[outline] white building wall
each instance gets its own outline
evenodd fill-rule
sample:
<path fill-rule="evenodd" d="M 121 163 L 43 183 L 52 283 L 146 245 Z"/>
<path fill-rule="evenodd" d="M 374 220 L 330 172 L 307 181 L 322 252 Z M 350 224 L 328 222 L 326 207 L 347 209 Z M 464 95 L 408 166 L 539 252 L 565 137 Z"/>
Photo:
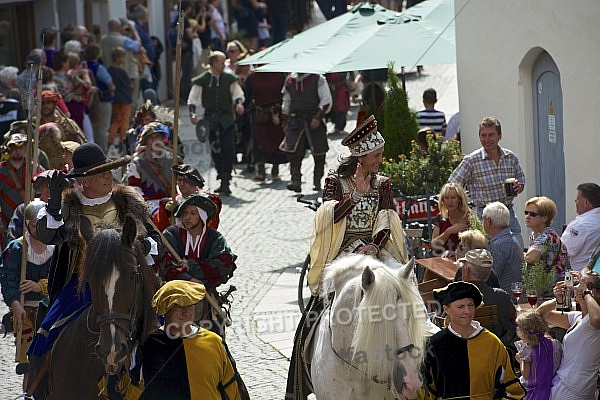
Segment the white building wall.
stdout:
<path fill-rule="evenodd" d="M 576 215 L 573 201 L 578 183 L 586 182 L 600 183 L 600 144 L 598 128 L 598 111 L 600 107 L 600 83 L 598 83 L 600 70 L 600 2 L 593 0 L 562 1 L 556 0 L 455 0 L 455 9 L 459 14 L 456 19 L 457 65 L 463 151 L 468 152 L 480 147 L 477 132 L 478 122 L 485 116 L 496 116 L 502 124 L 503 138 L 500 145 L 514 151 L 520 159 L 528 181 L 525 193 L 519 196 L 515 204 L 518 216 L 522 216 L 523 204 L 527 199 L 536 195 L 532 112 L 531 71 L 536 58 L 544 49 L 551 55 L 559 70 L 563 95 L 564 140 L 567 202 L 567 222 Z"/>

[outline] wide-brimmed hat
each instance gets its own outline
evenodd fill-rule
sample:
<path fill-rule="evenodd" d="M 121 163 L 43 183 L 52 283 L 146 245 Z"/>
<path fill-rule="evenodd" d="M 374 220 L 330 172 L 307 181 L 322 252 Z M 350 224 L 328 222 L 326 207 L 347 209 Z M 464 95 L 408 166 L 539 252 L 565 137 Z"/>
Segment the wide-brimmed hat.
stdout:
<path fill-rule="evenodd" d="M 157 315 L 165 315 L 175 304 L 181 307 L 185 307 L 196 304 L 204 299 L 206 291 L 204 284 L 182 280 L 173 280 L 164 284 L 155 294 L 151 302 L 151 306 Z"/>
<path fill-rule="evenodd" d="M 443 288 L 433 290 L 434 299 L 438 301 L 443 305 L 448 305 L 455 301 L 470 297 L 474 302 L 475 307 L 478 307 L 482 303 L 483 297 L 477 286 L 471 283 L 460 281 L 456 282 L 452 282 Z"/>
<path fill-rule="evenodd" d="M 27 133 L 29 129 L 30 124 L 29 121 L 25 120 L 19 120 L 11 122 L 10 127 L 10 133 Z"/>
<path fill-rule="evenodd" d="M 493 259 L 490 252 L 485 249 L 475 249 L 467 252 L 464 257 L 457 260 L 459 262 L 466 262 L 475 266 L 487 268 L 491 268 L 493 264 Z"/>
<path fill-rule="evenodd" d="M 141 145 L 146 145 L 147 139 L 152 135 L 157 133 L 162 134 L 164 138 L 169 137 L 169 128 L 165 125 L 159 122 L 155 121 L 149 123 L 145 125 L 140 135 L 139 141 Z"/>
<path fill-rule="evenodd" d="M 35 173 L 32 177 L 32 181 L 34 190 L 38 193 L 41 189 L 41 185 L 43 181 L 49 182 L 50 178 L 50 175 L 55 171 L 57 170 L 53 169 L 48 169 L 50 170 L 46 170 L 39 172 Z"/>
<path fill-rule="evenodd" d="M 14 133 L 19 133 L 27 135 L 29 129 L 30 123 L 26 120 L 23 120 L 19 121 L 15 121 L 11 122 L 9 130 L 3 135 L 3 142 L 8 142 L 10 139 L 11 135 L 16 134 Z"/>
<path fill-rule="evenodd" d="M 211 219 L 217 213 L 217 208 L 214 202 L 207 197 L 201 194 L 195 194 L 188 197 L 181 202 L 175 211 L 173 215 L 178 218 L 182 215 L 185 207 L 190 205 L 198 207 L 205 211 L 207 215 L 207 221 Z"/>
<path fill-rule="evenodd" d="M 6 145 L 7 148 L 11 146 L 21 147 L 27 143 L 28 139 L 27 135 L 22 133 L 14 133 L 12 134 L 11 134 L 9 139 Z"/>
<path fill-rule="evenodd" d="M 73 168 L 66 175 L 70 177 L 79 177 L 88 176 L 107 171 L 123 166 L 131 161 L 131 157 L 127 155 L 121 158 L 114 160 L 107 158 L 100 146 L 94 143 L 84 143 L 75 149 L 72 156 L 73 164 Z"/>
<path fill-rule="evenodd" d="M 177 175 L 184 176 L 189 183 L 195 186 L 202 187 L 204 186 L 205 180 L 197 169 L 188 164 L 179 164 L 171 166 L 171 170 L 177 174 Z"/>
<path fill-rule="evenodd" d="M 361 156 L 372 152 L 383 147 L 385 143 L 383 136 L 377 130 L 377 122 L 374 116 L 371 115 L 353 130 L 347 137 L 342 140 L 341 144 L 348 147 L 350 150 L 352 156 Z"/>

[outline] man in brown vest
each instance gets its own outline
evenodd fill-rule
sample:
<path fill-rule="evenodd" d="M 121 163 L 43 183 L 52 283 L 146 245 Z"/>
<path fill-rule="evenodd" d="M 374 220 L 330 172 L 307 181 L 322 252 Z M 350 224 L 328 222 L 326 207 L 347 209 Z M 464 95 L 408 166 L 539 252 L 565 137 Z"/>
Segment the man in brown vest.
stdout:
<path fill-rule="evenodd" d="M 291 182 L 287 185 L 287 189 L 297 192 L 301 192 L 301 166 L 307 147 L 311 150 L 315 163 L 313 175 L 313 190 L 321 191 L 321 180 L 324 174 L 325 156 L 329 148 L 326 135 L 326 126 L 323 120 L 324 115 L 329 111 L 332 103 L 332 97 L 325 76 L 314 74 L 292 73 L 286 79 L 283 91 L 282 111 L 283 119 L 283 129 L 286 136 L 280 146 L 281 150 L 287 153 L 290 164 Z"/>

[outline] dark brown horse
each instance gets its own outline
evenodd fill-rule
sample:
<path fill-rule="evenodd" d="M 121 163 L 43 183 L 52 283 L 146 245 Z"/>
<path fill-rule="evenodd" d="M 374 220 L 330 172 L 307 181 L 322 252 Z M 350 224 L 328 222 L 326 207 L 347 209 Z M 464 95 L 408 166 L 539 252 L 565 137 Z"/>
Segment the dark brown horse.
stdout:
<path fill-rule="evenodd" d="M 154 273 L 147 265 L 136 238 L 136 224 L 132 218 L 127 217 L 121 234 L 114 228 L 103 229 L 97 232 L 88 245 L 81 286 L 88 282 L 92 293 L 92 306 L 62 331 L 53 348 L 49 364 L 49 399 L 93 399 L 100 398 L 121 399 L 122 384 L 117 384 L 130 368 L 135 349 L 156 326 L 156 317 L 150 307 L 151 299 L 157 288 Z M 99 389 L 99 381 L 104 375 L 108 383 Z"/>

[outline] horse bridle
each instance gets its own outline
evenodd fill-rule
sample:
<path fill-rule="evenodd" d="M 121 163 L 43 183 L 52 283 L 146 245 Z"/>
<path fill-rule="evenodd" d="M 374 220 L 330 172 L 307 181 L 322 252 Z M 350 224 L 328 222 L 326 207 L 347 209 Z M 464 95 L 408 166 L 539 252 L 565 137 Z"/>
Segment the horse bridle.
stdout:
<path fill-rule="evenodd" d="M 91 333 L 99 335 L 103 325 L 107 324 L 112 325 L 124 333 L 127 340 L 131 343 L 135 337 L 136 329 L 132 326 L 132 322 L 137 320 L 137 316 L 135 304 L 131 309 L 130 313 L 111 313 L 98 315 L 96 319 L 99 330 L 96 332 L 92 331 L 89 325 L 89 315 L 90 311 L 93 307 L 93 304 L 88 311 L 87 321 L 88 329 Z M 134 269 L 133 275 L 135 276 L 134 283 L 133 292 L 137 294 L 138 286 L 138 282 L 141 278 L 140 265 L 138 264 Z M 116 322 L 120 320 L 127 321 L 127 328 Z"/>
<path fill-rule="evenodd" d="M 395 392 L 391 387 L 392 384 L 389 379 L 383 380 L 378 379 L 376 376 L 370 377 L 364 372 L 359 369 L 353 364 L 340 355 L 334 347 L 333 344 L 333 335 L 331 327 L 331 306 L 327 306 L 330 308 L 330 315 L 328 319 L 328 325 L 330 337 L 330 345 L 331 349 L 336 356 L 347 365 L 353 368 L 357 371 L 364 375 L 367 379 L 372 381 L 378 384 L 387 385 L 389 391 Z M 401 347 L 396 350 L 396 357 L 406 352 L 410 352 L 413 348 L 417 347 L 412 343 L 405 346 Z"/>

